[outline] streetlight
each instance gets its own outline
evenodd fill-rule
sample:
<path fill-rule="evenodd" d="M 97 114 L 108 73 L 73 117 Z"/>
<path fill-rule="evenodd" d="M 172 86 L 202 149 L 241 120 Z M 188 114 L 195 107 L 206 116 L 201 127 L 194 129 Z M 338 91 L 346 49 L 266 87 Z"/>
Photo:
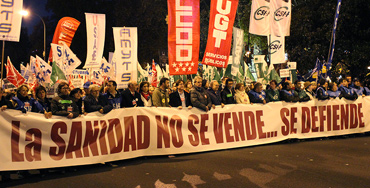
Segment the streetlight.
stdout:
<path fill-rule="evenodd" d="M 44 28 L 44 49 L 43 54 L 44 60 L 46 63 L 46 25 L 42 17 L 39 15 L 35 13 L 32 13 L 37 16 L 41 19 L 41 20 L 43 24 Z M 29 12 L 25 10 L 22 10 L 20 13 L 21 15 L 26 17 L 27 16 L 29 15 Z"/>

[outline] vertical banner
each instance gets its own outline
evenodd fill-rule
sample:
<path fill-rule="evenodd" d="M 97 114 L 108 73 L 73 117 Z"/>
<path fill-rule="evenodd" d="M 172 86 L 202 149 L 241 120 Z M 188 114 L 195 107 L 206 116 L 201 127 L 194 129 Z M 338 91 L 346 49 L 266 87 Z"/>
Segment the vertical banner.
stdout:
<path fill-rule="evenodd" d="M 207 44 L 203 59 L 202 64 L 226 68 L 230 54 L 232 35 L 232 30 L 234 23 L 236 12 L 238 5 L 238 0 L 211 0 L 210 20 L 209 24 L 208 37 Z"/>
<path fill-rule="evenodd" d="M 127 87 L 129 81 L 137 81 L 137 72 L 138 56 L 137 49 L 138 51 L 138 46 L 137 27 L 113 27 L 113 32 L 115 44 L 115 50 L 114 57 L 116 64 L 116 76 L 117 88 L 119 89 Z"/>
<path fill-rule="evenodd" d="M 86 62 L 84 68 L 100 68 L 100 66 L 103 54 L 104 49 L 105 37 L 106 22 L 105 21 L 105 14 L 99 14 L 85 13 L 86 18 L 87 38 L 87 57 Z"/>
<path fill-rule="evenodd" d="M 280 64 L 285 62 L 285 36 L 279 37 L 271 35 L 268 39 L 269 48 L 269 52 L 271 55 L 271 62 L 269 63 L 276 64 Z"/>
<path fill-rule="evenodd" d="M 332 35 L 331 43 L 332 43 L 330 48 L 328 61 L 327 65 L 327 69 L 330 70 L 333 58 L 335 48 L 335 44 L 336 32 L 337 26 L 339 15 L 341 4 L 341 0 L 338 0 L 337 5 L 337 7 L 335 15 L 334 25 Z"/>
<path fill-rule="evenodd" d="M 272 14 L 270 19 L 271 21 L 271 35 L 280 36 L 290 36 L 291 13 L 291 0 L 272 0 L 270 4 L 270 10 Z"/>
<path fill-rule="evenodd" d="M 9 1 L 2 0 L 0 3 L 0 8 L 1 12 L 0 17 L 0 40 L 16 42 L 19 42 L 21 28 L 22 16 L 20 13 L 22 11 L 23 5 L 23 0 L 13 0 Z"/>
<path fill-rule="evenodd" d="M 270 14 L 271 16 L 270 9 L 270 1 L 268 0 L 252 0 L 252 5 L 250 19 L 249 33 L 257 35 L 265 36 L 269 35 L 271 30 L 270 27 Z"/>
<path fill-rule="evenodd" d="M 199 56 L 200 36 L 200 0 L 193 0 L 189 1 L 185 0 L 168 0 L 168 13 L 169 17 L 168 28 L 168 49 L 169 67 L 169 71 L 170 75 L 178 75 L 195 74 L 197 73 Z"/>
<path fill-rule="evenodd" d="M 242 55 L 243 51 L 244 43 L 244 31 L 241 29 L 235 28 L 234 26 L 233 30 L 233 34 L 234 38 L 232 56 L 233 54 L 233 60 L 231 69 L 231 73 L 233 76 L 237 76 L 237 74 L 239 71 L 240 64 L 243 63 Z"/>
<path fill-rule="evenodd" d="M 81 23 L 77 20 L 73 18 L 69 17 L 63 17 L 63 18 L 59 20 L 58 24 L 55 30 L 52 43 L 55 44 L 62 44 L 63 41 L 68 47 L 70 47 L 71 43 L 76 31 L 78 28 L 80 24 Z M 53 62 L 53 49 L 51 49 L 49 55 L 49 62 Z"/>

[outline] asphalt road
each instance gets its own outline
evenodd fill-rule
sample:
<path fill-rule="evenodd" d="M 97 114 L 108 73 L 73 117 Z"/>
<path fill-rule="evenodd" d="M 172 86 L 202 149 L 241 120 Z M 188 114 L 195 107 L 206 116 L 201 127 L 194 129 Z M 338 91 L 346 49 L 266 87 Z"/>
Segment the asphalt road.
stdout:
<path fill-rule="evenodd" d="M 319 139 L 299 141 L 286 141 L 274 144 L 193 154 L 153 157 L 145 157 L 114 162 L 113 164 L 101 164 L 76 167 L 77 172 L 69 169 L 63 174 L 60 170 L 55 170 L 42 177 L 38 174 L 31 175 L 22 179 L 0 183 L 0 187 L 17 187 L 22 188 L 35 187 L 39 188 L 48 187 L 56 188 L 75 187 L 113 187 L 144 188 L 148 187 L 173 188 L 219 188 L 239 187 L 243 188 L 262 187 L 307 187 L 311 188 L 370 187 L 370 136 L 362 135 L 352 135 L 347 137 L 337 137 L 323 140 Z"/>

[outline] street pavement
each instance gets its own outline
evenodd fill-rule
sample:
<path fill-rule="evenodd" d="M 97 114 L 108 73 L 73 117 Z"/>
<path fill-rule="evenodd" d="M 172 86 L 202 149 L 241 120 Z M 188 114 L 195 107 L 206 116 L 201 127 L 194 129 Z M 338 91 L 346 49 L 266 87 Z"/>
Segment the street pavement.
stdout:
<path fill-rule="evenodd" d="M 345 188 L 352 187 L 357 188 L 370 187 L 370 135 L 357 134 L 348 136 L 334 137 L 322 139 L 296 140 L 289 140 L 273 144 L 208 152 L 171 156 L 143 157 L 134 159 L 118 161 L 112 163 L 91 165 L 62 169 L 54 169 L 42 176 L 36 172 L 31 171 L 29 175 L 24 178 L 0 183 L 0 187 L 39 188 L 93 187 L 154 188 L 239 188 L 267 187 L 276 188 L 282 187 L 317 188 Z"/>

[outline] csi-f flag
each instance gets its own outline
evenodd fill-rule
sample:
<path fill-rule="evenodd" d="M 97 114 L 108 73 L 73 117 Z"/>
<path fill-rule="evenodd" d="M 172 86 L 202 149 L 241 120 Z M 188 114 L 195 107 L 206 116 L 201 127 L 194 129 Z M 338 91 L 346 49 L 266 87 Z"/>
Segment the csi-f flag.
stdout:
<path fill-rule="evenodd" d="M 291 0 L 274 0 L 270 1 L 270 8 L 271 14 L 272 14 L 270 18 L 271 22 L 271 35 L 280 36 L 290 36 L 291 13 Z"/>
<path fill-rule="evenodd" d="M 266 36 L 270 34 L 270 17 L 271 13 L 270 12 L 270 0 L 253 0 L 252 3 L 250 18 L 249 33 L 257 35 Z"/>
<path fill-rule="evenodd" d="M 272 36 L 272 35 L 268 37 L 269 51 L 269 52 L 271 55 L 271 64 L 277 64 L 284 63 L 285 61 L 285 37 Z"/>

